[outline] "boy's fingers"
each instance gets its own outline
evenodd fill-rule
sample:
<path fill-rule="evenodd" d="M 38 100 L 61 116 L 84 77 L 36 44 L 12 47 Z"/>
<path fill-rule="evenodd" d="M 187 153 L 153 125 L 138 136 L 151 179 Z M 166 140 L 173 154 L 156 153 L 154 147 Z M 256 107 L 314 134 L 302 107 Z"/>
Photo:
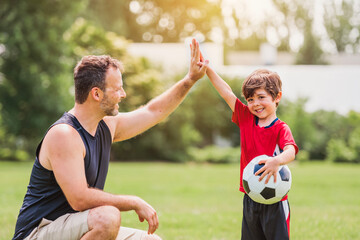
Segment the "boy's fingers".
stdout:
<path fill-rule="evenodd" d="M 261 160 L 257 163 L 260 165 L 265 164 L 267 160 Z"/>
<path fill-rule="evenodd" d="M 205 63 L 202 65 L 200 70 L 201 72 L 205 72 L 207 69 L 209 62 L 209 60 L 205 60 Z"/>
<path fill-rule="evenodd" d="M 265 166 L 262 167 L 255 173 L 255 177 L 256 176 L 265 171 L 265 167 L 264 169 Z M 261 178 L 261 179 L 265 176 L 263 175 L 259 177 Z"/>
<path fill-rule="evenodd" d="M 204 62 L 204 58 L 201 51 L 200 52 L 200 62 Z"/>
<path fill-rule="evenodd" d="M 269 181 L 272 175 L 268 174 L 268 176 L 265 182 L 266 185 Z"/>

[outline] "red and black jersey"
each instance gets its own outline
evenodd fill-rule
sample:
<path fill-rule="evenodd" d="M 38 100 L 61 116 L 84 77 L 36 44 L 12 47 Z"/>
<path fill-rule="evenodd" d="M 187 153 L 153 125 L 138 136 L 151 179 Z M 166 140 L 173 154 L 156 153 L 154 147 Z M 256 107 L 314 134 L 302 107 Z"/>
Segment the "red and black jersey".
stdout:
<path fill-rule="evenodd" d="M 240 188 L 239 190 L 245 193 L 242 183 L 242 179 L 243 171 L 247 164 L 254 158 L 260 155 L 276 156 L 280 154 L 286 145 L 294 145 L 297 154 L 298 148 L 295 142 L 290 129 L 286 123 L 276 118 L 269 126 L 263 127 L 258 126 L 257 121 L 258 121 L 257 117 L 252 114 L 247 106 L 242 103 L 239 99 L 237 99 L 232 117 L 232 121 L 238 125 L 240 129 L 240 145 L 241 149 L 240 168 Z"/>

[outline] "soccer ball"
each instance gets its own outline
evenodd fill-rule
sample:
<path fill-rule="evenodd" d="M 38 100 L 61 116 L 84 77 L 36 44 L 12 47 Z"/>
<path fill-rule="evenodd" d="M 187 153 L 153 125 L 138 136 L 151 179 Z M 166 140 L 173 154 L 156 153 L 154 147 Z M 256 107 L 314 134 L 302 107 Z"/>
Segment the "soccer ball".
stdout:
<path fill-rule="evenodd" d="M 277 173 L 277 180 L 274 184 L 274 176 L 272 176 L 267 184 L 265 183 L 267 176 L 259 182 L 259 178 L 264 173 L 261 173 L 255 177 L 255 173 L 265 165 L 263 164 L 258 164 L 259 161 L 271 158 L 266 155 L 260 155 L 251 160 L 245 168 L 243 172 L 243 186 L 246 192 L 250 198 L 256 202 L 264 204 L 271 204 L 275 203 L 279 201 L 287 194 L 291 187 L 291 173 L 289 169 L 286 165 L 280 166 Z"/>

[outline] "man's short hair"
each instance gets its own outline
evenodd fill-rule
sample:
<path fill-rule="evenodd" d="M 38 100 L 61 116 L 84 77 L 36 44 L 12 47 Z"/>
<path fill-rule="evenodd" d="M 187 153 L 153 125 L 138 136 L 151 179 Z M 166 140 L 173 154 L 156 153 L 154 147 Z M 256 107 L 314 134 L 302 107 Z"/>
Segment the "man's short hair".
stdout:
<path fill-rule="evenodd" d="M 107 55 L 96 56 L 94 55 L 90 55 L 88 56 L 84 56 L 78 63 L 74 69 L 74 74 L 75 96 L 75 102 L 81 104 L 85 102 L 87 98 L 89 93 L 93 87 L 97 87 L 104 91 L 105 91 L 105 82 L 106 74 L 107 70 L 111 67 L 116 68 L 123 72 L 123 67 L 120 61 L 111 57 Z"/>
<path fill-rule="evenodd" d="M 243 96 L 247 99 L 251 97 L 253 97 L 254 94 L 257 89 L 262 88 L 266 90 L 272 97 L 275 100 L 278 95 L 278 93 L 282 91 L 282 84 L 281 80 L 279 76 L 276 72 L 273 72 L 266 69 L 258 69 L 253 72 L 247 77 L 243 83 L 242 90 Z"/>

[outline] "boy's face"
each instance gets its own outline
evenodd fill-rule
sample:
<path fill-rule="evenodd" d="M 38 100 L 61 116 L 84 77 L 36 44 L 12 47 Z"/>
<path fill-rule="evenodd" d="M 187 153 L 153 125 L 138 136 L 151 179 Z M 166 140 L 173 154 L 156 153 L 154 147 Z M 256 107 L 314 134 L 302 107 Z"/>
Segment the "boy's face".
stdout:
<path fill-rule="evenodd" d="M 276 111 L 277 105 L 279 102 L 281 98 L 282 94 L 280 91 L 278 95 L 275 100 L 272 97 L 265 89 L 261 88 L 255 90 L 254 95 L 246 99 L 249 109 L 251 113 L 259 118 L 259 120 L 264 121 L 270 121 L 269 125 L 276 117 Z"/>

